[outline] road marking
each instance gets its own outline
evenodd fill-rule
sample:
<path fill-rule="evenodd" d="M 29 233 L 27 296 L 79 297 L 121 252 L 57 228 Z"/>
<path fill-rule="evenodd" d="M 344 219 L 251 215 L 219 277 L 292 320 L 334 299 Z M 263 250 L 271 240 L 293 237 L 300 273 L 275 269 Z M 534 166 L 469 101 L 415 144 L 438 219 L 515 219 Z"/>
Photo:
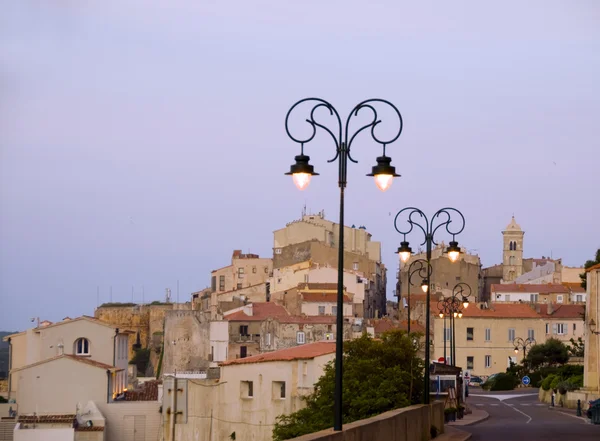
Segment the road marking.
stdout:
<path fill-rule="evenodd" d="M 503 403 L 506 404 L 508 406 L 512 407 L 515 405 L 513 404 L 507 403 Z"/>
<path fill-rule="evenodd" d="M 499 404 L 497 403 L 494 403 L 489 405 L 493 406 L 499 406 Z"/>
<path fill-rule="evenodd" d="M 477 406 L 483 406 L 486 404 L 479 403 L 474 404 Z"/>
<path fill-rule="evenodd" d="M 521 406 L 529 406 L 532 404 L 526 403 L 522 403 Z"/>
<path fill-rule="evenodd" d="M 531 396 L 538 396 L 537 392 L 532 394 L 508 394 L 504 395 L 478 394 L 469 394 L 469 396 L 477 397 L 492 398 L 498 399 L 500 401 L 508 400 L 516 398 Z"/>
<path fill-rule="evenodd" d="M 523 412 L 517 408 L 509 404 L 503 403 L 504 404 L 509 407 L 510 407 L 514 408 L 512 409 L 520 413 L 530 419 L 525 423 L 528 424 L 532 421 L 532 417 Z"/>

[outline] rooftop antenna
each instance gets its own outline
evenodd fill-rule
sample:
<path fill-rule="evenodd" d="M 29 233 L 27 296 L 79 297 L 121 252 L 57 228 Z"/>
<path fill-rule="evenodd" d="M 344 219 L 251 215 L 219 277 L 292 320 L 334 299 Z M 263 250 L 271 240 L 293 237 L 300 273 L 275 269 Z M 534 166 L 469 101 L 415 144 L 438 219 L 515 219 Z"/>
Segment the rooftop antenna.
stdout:
<path fill-rule="evenodd" d="M 306 199 L 305 201 L 302 212 L 302 216 L 303 218 L 306 214 Z"/>
<path fill-rule="evenodd" d="M 171 292 L 170 288 L 166 288 L 166 303 L 171 303 Z"/>

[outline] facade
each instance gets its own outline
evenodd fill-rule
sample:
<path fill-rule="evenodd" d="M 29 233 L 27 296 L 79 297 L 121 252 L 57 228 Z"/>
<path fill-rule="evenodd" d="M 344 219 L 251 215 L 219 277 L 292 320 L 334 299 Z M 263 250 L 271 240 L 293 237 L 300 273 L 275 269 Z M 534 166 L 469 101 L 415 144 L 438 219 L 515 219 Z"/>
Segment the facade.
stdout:
<path fill-rule="evenodd" d="M 586 396 L 584 399 L 600 398 L 600 263 L 587 269 L 586 273 L 587 279 L 587 300 L 586 304 L 585 333 L 584 376 L 584 390 L 591 396 Z M 595 329 L 591 326 L 592 320 L 595 325 Z"/>
<path fill-rule="evenodd" d="M 300 297 L 300 315 L 309 316 L 323 316 L 327 315 L 337 317 L 337 284 L 333 283 L 306 283 L 299 285 L 297 289 Z M 353 304 L 348 294 L 343 294 L 343 317 L 353 317 Z"/>
<path fill-rule="evenodd" d="M 59 322 L 31 329 L 4 337 L 4 341 L 9 341 L 9 393 L 13 396 L 18 390 L 21 375 L 12 375 L 19 369 L 65 355 L 82 357 L 107 366 L 112 366 L 116 368 L 115 389 L 120 392 L 127 387 L 128 346 L 129 332 L 120 330 L 114 326 L 86 316 L 73 319 L 69 319 Z"/>
<path fill-rule="evenodd" d="M 524 232 L 516 222 L 514 216 L 513 216 L 511 221 L 503 232 L 503 281 L 506 283 L 513 283 L 523 272 L 523 246 Z"/>
<path fill-rule="evenodd" d="M 237 439 L 237 441 L 266 440 L 272 439 L 272 432 L 276 419 L 279 415 L 291 413 L 305 406 L 302 398 L 313 391 L 315 382 L 322 376 L 324 366 L 334 358 L 335 342 L 320 342 L 221 363 L 219 380 L 202 380 L 182 383 L 182 388 L 187 392 L 187 399 L 177 408 L 186 418 L 177 422 L 173 431 L 170 420 L 165 421 L 163 436 L 164 441 L 180 441 Z M 169 410 L 172 404 L 165 393 L 163 404 L 163 409 Z"/>
<path fill-rule="evenodd" d="M 260 284 L 264 284 L 272 272 L 273 262 L 271 258 L 261 258 L 255 254 L 244 254 L 239 250 L 234 250 L 232 255 L 231 264 L 225 267 L 212 271 L 211 276 L 211 291 L 219 293 L 229 291 L 237 290 Z"/>
<path fill-rule="evenodd" d="M 491 300 L 496 303 L 500 302 L 511 303 L 547 303 L 570 304 L 584 304 L 586 295 L 582 287 L 570 286 L 563 284 L 496 284 L 491 286 Z"/>

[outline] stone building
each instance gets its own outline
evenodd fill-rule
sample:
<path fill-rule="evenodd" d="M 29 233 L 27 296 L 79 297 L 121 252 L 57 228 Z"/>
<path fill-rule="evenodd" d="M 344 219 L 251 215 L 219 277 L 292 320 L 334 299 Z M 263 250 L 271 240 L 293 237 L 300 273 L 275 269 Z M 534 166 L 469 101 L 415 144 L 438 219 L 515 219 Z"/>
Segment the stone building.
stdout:
<path fill-rule="evenodd" d="M 591 267 L 586 270 L 587 280 L 587 301 L 586 305 L 585 330 L 584 382 L 584 390 L 585 397 L 581 397 L 583 402 L 594 399 L 600 398 L 600 263 Z"/>
<path fill-rule="evenodd" d="M 518 284 L 495 284 L 491 286 L 491 301 L 495 303 L 501 302 L 506 303 L 542 303 L 546 304 L 550 303 L 565 304 L 584 304 L 586 300 L 586 294 L 584 289 L 580 286 L 575 286 L 567 284 Z"/>
<path fill-rule="evenodd" d="M 211 291 L 220 293 L 237 290 L 265 283 L 265 282 L 270 275 L 273 267 L 272 258 L 261 258 L 255 254 L 244 254 L 239 250 L 234 250 L 232 255 L 231 264 L 225 267 L 212 271 L 211 276 Z"/>

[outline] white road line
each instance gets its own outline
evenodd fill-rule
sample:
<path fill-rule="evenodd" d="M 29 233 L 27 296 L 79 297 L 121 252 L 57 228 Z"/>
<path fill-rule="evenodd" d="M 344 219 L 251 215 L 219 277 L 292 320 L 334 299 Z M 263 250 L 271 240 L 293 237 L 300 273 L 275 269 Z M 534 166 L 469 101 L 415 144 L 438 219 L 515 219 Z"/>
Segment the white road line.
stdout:
<path fill-rule="evenodd" d="M 520 413 L 530 419 L 525 423 L 528 424 L 532 421 L 532 417 L 523 412 L 517 408 L 513 406 L 512 405 L 513 410 L 514 410 Z M 509 407 L 512 407 L 509 404 L 503 403 Z"/>
<path fill-rule="evenodd" d="M 528 403 L 525 403 L 521 404 L 521 406 L 528 406 L 532 405 Z"/>
<path fill-rule="evenodd" d="M 499 406 L 499 404 L 497 403 L 494 403 L 489 405 L 493 406 Z"/>
<path fill-rule="evenodd" d="M 507 403 L 503 403 L 506 404 L 508 406 L 513 407 L 514 405 L 515 404 Z"/>
<path fill-rule="evenodd" d="M 479 406 L 483 406 L 485 405 L 481 403 L 477 403 L 474 405 Z"/>

